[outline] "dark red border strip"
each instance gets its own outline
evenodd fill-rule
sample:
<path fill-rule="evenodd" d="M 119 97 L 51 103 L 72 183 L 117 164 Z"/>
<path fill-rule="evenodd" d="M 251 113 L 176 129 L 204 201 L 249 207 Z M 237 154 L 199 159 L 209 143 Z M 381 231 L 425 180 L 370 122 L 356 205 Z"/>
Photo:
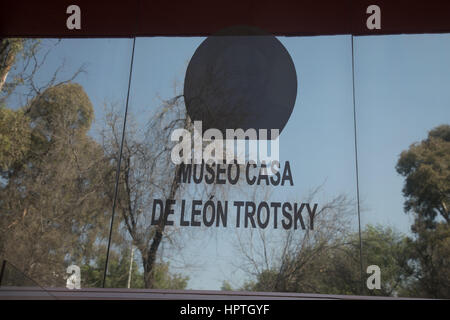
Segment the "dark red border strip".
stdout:
<path fill-rule="evenodd" d="M 276 35 L 328 35 L 343 34 L 366 35 L 412 33 L 450 33 L 450 0 L 424 0 L 420 1 L 402 0 L 244 0 L 237 1 L 197 0 L 190 1 L 162 0 L 129 0 L 123 1 L 91 0 L 25 1 L 15 0 L 0 2 L 0 36 L 41 37 L 122 37 L 145 36 L 206 36 L 228 26 L 235 25 L 251 25 L 259 27 Z M 67 30 L 66 25 L 66 8 L 73 3 L 81 7 L 82 30 Z M 381 9 L 381 30 L 369 30 L 366 26 L 367 17 L 366 8 L 372 4 L 377 4 Z"/>

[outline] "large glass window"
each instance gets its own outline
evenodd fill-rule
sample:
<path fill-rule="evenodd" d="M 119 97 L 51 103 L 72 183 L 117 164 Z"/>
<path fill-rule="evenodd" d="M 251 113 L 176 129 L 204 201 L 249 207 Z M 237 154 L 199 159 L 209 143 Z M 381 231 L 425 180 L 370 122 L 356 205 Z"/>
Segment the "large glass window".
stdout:
<path fill-rule="evenodd" d="M 79 267 L 82 287 L 232 290 L 449 298 L 449 203 L 450 85 L 449 35 L 360 36 L 277 37 L 293 63 L 296 81 L 295 102 L 280 135 L 269 147 L 271 156 L 277 156 L 279 165 L 249 164 L 178 164 L 174 159 L 191 152 L 205 154 L 219 138 L 207 139 L 205 130 L 196 131 L 196 120 L 188 110 L 195 99 L 186 96 L 186 72 L 206 37 L 141 37 L 133 39 L 3 39 L 0 72 L 0 257 L 42 287 L 66 287 L 75 268 Z M 240 46 L 217 53 L 217 65 L 231 63 L 234 67 L 222 85 L 210 90 L 222 69 L 212 70 L 210 79 L 197 89 L 203 100 L 240 104 L 227 90 L 237 83 L 241 94 L 257 92 L 263 105 L 271 90 L 283 92 L 286 83 L 265 78 L 256 66 L 266 60 L 258 54 L 240 63 L 230 59 Z M 263 146 L 253 139 L 243 142 L 245 157 L 250 157 L 253 145 L 261 152 Z M 223 129 L 237 118 L 224 116 L 213 123 Z M 286 96 L 278 96 L 272 106 L 284 104 Z M 278 75 L 282 66 L 274 64 L 271 74 Z M 240 81 L 250 74 L 254 82 Z M 189 80 L 190 91 L 199 82 Z M 189 148 L 177 151 L 189 139 Z M 11 278 L 6 285 L 19 285 Z M 206 116 L 207 108 L 195 116 Z"/>

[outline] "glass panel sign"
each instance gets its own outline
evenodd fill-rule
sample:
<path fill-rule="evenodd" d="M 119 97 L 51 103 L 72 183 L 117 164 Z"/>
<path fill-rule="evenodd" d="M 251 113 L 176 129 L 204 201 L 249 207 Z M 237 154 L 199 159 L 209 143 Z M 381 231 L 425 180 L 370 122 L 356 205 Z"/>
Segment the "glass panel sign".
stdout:
<path fill-rule="evenodd" d="M 286 292 L 448 298 L 450 158 L 449 58 L 450 40 L 449 35 L 354 36 L 274 37 L 257 28 L 227 28 L 209 37 L 140 37 L 132 39 L 2 39 L 0 79 L 0 257 L 39 286 L 77 288 L 97 287 Z"/>

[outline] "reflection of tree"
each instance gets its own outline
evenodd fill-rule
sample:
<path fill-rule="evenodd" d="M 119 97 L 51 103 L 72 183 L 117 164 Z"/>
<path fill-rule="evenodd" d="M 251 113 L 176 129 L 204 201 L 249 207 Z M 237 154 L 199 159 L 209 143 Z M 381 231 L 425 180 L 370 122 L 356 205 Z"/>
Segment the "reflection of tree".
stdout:
<path fill-rule="evenodd" d="M 404 295 L 404 289 L 408 287 L 409 282 L 411 281 L 412 269 L 409 264 L 410 260 L 410 249 L 405 235 L 389 227 L 366 225 L 361 234 L 362 241 L 363 279 L 360 279 L 359 262 L 360 256 L 359 237 L 358 233 L 351 233 L 346 239 L 343 245 L 336 248 L 328 258 L 321 270 L 321 277 L 319 277 L 322 286 L 327 292 L 339 294 L 358 294 L 384 296 L 393 296 Z M 374 290 L 368 290 L 366 284 L 366 280 L 370 275 L 365 273 L 366 268 L 371 265 L 375 265 L 379 267 L 381 271 L 381 288 Z"/>
<path fill-rule="evenodd" d="M 94 241 L 102 236 L 102 226 L 107 220 L 107 206 L 109 202 L 104 192 L 112 173 L 112 167 L 105 164 L 102 148 L 87 135 L 93 116 L 93 108 L 81 85 L 69 83 L 49 88 L 32 100 L 30 104 L 22 110 L 27 120 L 29 136 L 22 138 L 30 141 L 22 156 L 5 167 L 2 173 L 5 184 L 1 189 L 0 206 L 2 214 L 1 225 L 1 254 L 34 279 L 48 285 L 60 283 L 67 262 L 83 263 L 90 260 Z"/>
<path fill-rule="evenodd" d="M 39 47 L 39 40 L 31 39 L 24 39 L 18 38 L 4 39 L 0 38 L 0 62 L 1 66 L 0 71 L 0 91 L 2 94 L 2 98 L 11 94 L 15 90 L 17 86 L 24 82 L 29 77 L 22 72 L 19 77 L 15 78 L 7 83 L 8 74 L 10 73 L 16 63 L 19 54 L 26 60 L 24 65 L 28 65 L 31 61 L 36 62 L 32 69 L 38 70 L 39 63 L 37 63 L 36 54 Z"/>
<path fill-rule="evenodd" d="M 406 237 L 390 228 L 366 226 L 361 235 L 363 246 L 363 267 L 374 264 L 380 267 L 382 271 L 382 285 L 381 290 L 370 291 L 365 289 L 361 293 L 361 285 L 365 286 L 365 280 L 360 278 L 360 256 L 359 233 L 352 231 L 351 218 L 354 214 L 355 204 L 344 195 L 340 195 L 322 205 L 316 216 L 314 230 L 293 230 L 277 234 L 273 232 L 258 232 L 256 237 L 239 238 L 239 247 L 243 261 L 241 268 L 252 277 L 242 286 L 240 290 L 261 291 L 272 291 L 310 293 L 343 294 L 349 294 L 356 295 L 360 294 L 385 296 L 403 294 L 403 290 L 410 280 L 412 270 L 408 263 L 410 259 L 408 244 Z M 308 201 L 312 201 L 317 195 L 317 190 L 309 197 Z"/>
<path fill-rule="evenodd" d="M 63 70 L 65 66 L 64 61 L 55 68 L 51 76 L 43 81 L 37 81 L 38 73 L 45 68 L 49 54 L 55 46 L 59 44 L 60 40 L 50 40 L 14 38 L 0 38 L 0 105 L 4 104 L 13 95 L 26 99 L 21 101 L 21 105 L 27 105 L 31 99 L 40 94 L 48 88 L 73 81 L 77 76 L 85 71 L 83 65 L 79 68 L 69 77 L 65 79 L 61 79 L 60 74 Z"/>
<path fill-rule="evenodd" d="M 171 141 L 171 136 L 175 129 L 184 129 L 192 134 L 194 129 L 190 118 L 187 114 L 183 95 L 176 95 L 172 98 L 163 101 L 152 114 L 144 113 L 140 115 L 128 114 L 130 120 L 127 124 L 123 148 L 118 197 L 116 207 L 120 215 L 126 231 L 140 253 L 144 275 L 144 283 L 146 288 L 157 288 L 155 269 L 158 265 L 158 258 L 163 258 L 160 253 L 160 248 L 163 243 L 169 243 L 173 252 L 176 248 L 180 253 L 184 248 L 185 237 L 181 239 L 179 227 L 167 225 L 165 216 L 161 217 L 157 225 L 151 225 L 152 206 L 155 199 L 161 199 L 165 204 L 167 200 L 180 200 L 182 194 L 189 194 L 188 199 L 196 196 L 202 198 L 227 199 L 228 186 L 215 184 L 184 185 L 179 183 L 179 178 L 182 168 L 172 162 L 171 151 L 176 142 Z M 103 147 L 109 158 L 117 161 L 120 148 L 121 131 L 123 119 L 113 105 L 107 112 L 106 125 L 102 133 Z M 144 124 L 137 125 L 136 121 L 149 118 Z M 241 174 L 239 183 L 245 178 Z M 201 141 L 201 145 L 209 144 Z M 235 165 L 232 170 L 238 170 Z M 184 235 L 189 232 L 185 229 Z"/>
<path fill-rule="evenodd" d="M 432 228 L 438 215 L 443 218 L 446 223 L 450 224 L 449 208 L 450 204 L 450 125 L 442 125 L 430 131 L 427 139 L 419 143 L 414 144 L 406 151 L 402 152 L 396 168 L 398 172 L 406 178 L 403 193 L 406 198 L 405 205 L 405 211 L 414 213 L 416 220 L 414 228 Z"/>
<path fill-rule="evenodd" d="M 83 69 L 78 70 L 68 80 L 61 80 L 59 74 L 63 66 L 56 67 L 50 79 L 37 82 L 37 75 L 44 66 L 51 47 L 42 54 L 41 40 L 29 39 L 0 39 L 0 170 L 1 174 L 0 199 L 0 256 L 10 261 L 35 280 L 45 285 L 64 285 L 65 268 L 72 262 L 79 263 L 91 259 L 94 241 L 102 236 L 100 227 L 105 221 L 105 202 L 104 189 L 110 167 L 98 165 L 104 163 L 103 152 L 100 146 L 87 136 L 93 117 L 92 105 L 82 87 L 71 82 Z M 25 98 L 24 106 L 15 110 L 6 108 L 11 96 Z"/>
<path fill-rule="evenodd" d="M 251 232 L 247 235 L 238 235 L 238 248 L 244 261 L 239 265 L 245 272 L 255 278 L 256 282 L 247 284 L 243 289 L 251 289 L 261 291 L 283 291 L 316 292 L 319 288 L 314 287 L 314 278 L 307 279 L 312 273 L 311 265 L 319 258 L 324 258 L 344 241 L 350 222 L 350 216 L 354 210 L 354 203 L 344 195 L 340 195 L 328 202 L 320 205 L 314 220 L 314 231 L 308 228 L 304 230 L 274 231 L 267 232 L 263 231 Z M 306 202 L 311 202 L 317 195 L 319 188 L 310 194 Z"/>
<path fill-rule="evenodd" d="M 397 171 L 406 178 L 403 193 L 406 199 L 405 204 L 405 211 L 414 215 L 415 221 L 412 227 L 415 237 L 409 241 L 413 251 L 413 258 L 417 265 L 416 272 L 417 281 L 411 285 L 411 294 L 421 296 L 440 298 L 450 298 L 450 218 L 449 214 L 450 192 L 450 125 L 441 125 L 430 131 L 427 139 L 413 145 L 401 154 L 396 167 Z"/>
<path fill-rule="evenodd" d="M 49 79 L 37 79 L 37 74 L 43 66 L 50 51 L 39 52 L 40 41 L 19 39 L 2 39 L 0 49 L 1 100 L 0 115 L 0 168 L 2 177 L 0 181 L 0 257 L 9 260 L 21 270 L 42 285 L 64 285 L 65 269 L 68 264 L 79 264 L 87 278 L 83 280 L 83 285 L 100 285 L 98 271 L 105 253 L 103 242 L 108 235 L 107 227 L 111 212 L 111 194 L 114 189 L 115 161 L 117 154 L 106 148 L 107 143 L 99 144 L 88 135 L 94 116 L 93 106 L 81 85 L 69 82 L 83 70 L 79 69 L 67 80 L 61 80 L 58 75 L 63 65 L 58 66 Z M 128 248 L 122 234 L 115 232 L 113 241 L 116 245 L 112 249 L 112 269 L 107 278 L 109 285 L 121 285 L 128 274 L 128 268 L 124 268 Z M 169 275 L 167 264 L 154 262 L 156 286 L 183 288 L 187 279 Z M 25 106 L 16 110 L 6 108 L 8 98 L 16 94 L 25 97 Z M 134 278 L 141 279 L 141 273 L 135 268 Z M 125 146 L 127 155 L 134 151 Z M 139 147 L 135 151 L 139 153 L 144 150 Z M 125 161 L 126 166 L 130 167 L 130 163 Z M 123 257 L 117 261 L 120 253 Z"/>
<path fill-rule="evenodd" d="M 14 110 L 6 108 L 9 99 L 13 97 L 20 101 L 20 106 L 29 106 L 32 100 L 39 96 L 50 87 L 54 87 L 71 82 L 81 73 L 85 71 L 82 67 L 75 71 L 69 78 L 61 79 L 60 74 L 64 67 L 64 63 L 57 66 L 50 78 L 43 81 L 37 81 L 38 73 L 44 68 L 48 56 L 55 44 L 50 43 L 44 51 L 43 41 L 37 39 L 6 38 L 0 40 L 0 169 L 5 169 L 23 156 L 30 143 L 29 138 L 29 120 L 27 116 L 24 112 L 28 112 L 25 107 Z M 56 40 L 56 45 L 60 42 Z"/>
<path fill-rule="evenodd" d="M 162 199 L 164 202 L 169 199 L 176 199 L 178 190 L 180 186 L 176 178 L 180 167 L 173 164 L 170 157 L 172 143 L 169 139 L 174 128 L 187 128 L 189 124 L 184 112 L 181 110 L 180 96 L 165 103 L 149 121 L 145 127 L 144 132 L 140 135 L 135 124 L 131 123 L 127 125 L 123 148 L 117 205 L 117 209 L 120 214 L 127 231 L 133 242 L 141 254 L 144 272 L 144 282 L 147 289 L 155 286 L 155 276 L 154 269 L 156 265 L 158 250 L 164 237 L 170 237 L 170 231 L 166 230 L 165 215 L 156 226 L 151 225 L 151 208 L 154 199 Z M 111 109 L 107 114 L 106 125 L 102 133 L 104 144 L 104 149 L 111 158 L 117 161 L 120 147 L 122 120 L 115 110 Z"/>
<path fill-rule="evenodd" d="M 123 248 L 118 252 L 114 250 L 110 253 L 108 266 L 108 270 L 109 275 L 106 279 L 105 287 L 112 288 L 124 288 L 128 287 L 128 282 L 130 262 L 129 257 L 131 253 L 129 247 L 125 246 L 125 241 Z M 82 287 L 102 287 L 104 267 L 106 258 L 104 253 L 106 249 L 105 247 L 99 247 L 98 252 L 93 263 L 81 266 L 82 282 Z M 169 272 L 169 263 L 157 263 L 154 267 L 154 287 L 160 289 L 185 289 L 187 284 L 188 278 Z M 130 288 L 145 288 L 144 279 L 143 275 L 137 264 L 133 259 L 132 264 L 132 268 Z"/>
<path fill-rule="evenodd" d="M 281 236 L 273 233 L 261 232 L 246 238 L 239 238 L 238 246 L 243 262 L 240 266 L 251 278 L 240 289 L 262 291 L 284 291 L 347 294 L 392 295 L 443 298 L 449 297 L 450 259 L 449 199 L 450 195 L 450 126 L 442 125 L 430 131 L 428 138 L 422 142 L 413 144 L 407 151 L 403 151 L 395 169 L 406 178 L 403 192 L 406 198 L 404 210 L 411 213 L 416 217 L 412 228 L 414 235 L 413 240 L 388 227 L 374 226 L 367 225 L 361 232 L 363 269 L 372 264 L 379 266 L 381 270 L 381 289 L 372 291 L 365 288 L 365 279 L 359 279 L 359 234 L 350 232 L 349 223 L 343 223 L 353 205 L 342 196 L 334 199 L 322 207 L 319 220 L 314 231 L 309 230 L 288 232 Z M 226 288 L 231 289 L 228 282 Z"/>

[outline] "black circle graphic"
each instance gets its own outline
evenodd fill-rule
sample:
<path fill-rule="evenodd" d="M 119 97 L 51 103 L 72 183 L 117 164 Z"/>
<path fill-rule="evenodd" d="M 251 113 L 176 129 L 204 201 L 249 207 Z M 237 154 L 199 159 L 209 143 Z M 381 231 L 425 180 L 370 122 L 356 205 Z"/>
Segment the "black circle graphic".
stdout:
<path fill-rule="evenodd" d="M 184 98 L 188 114 L 192 121 L 202 121 L 203 132 L 211 128 L 219 129 L 225 138 L 226 129 L 246 129 L 255 128 L 259 134 L 259 129 L 267 129 L 270 140 L 270 129 L 278 129 L 280 134 L 288 121 L 294 107 L 297 93 L 297 78 L 294 64 L 288 52 L 277 38 L 254 27 L 243 27 L 239 26 L 225 29 L 205 39 L 196 50 L 190 61 L 186 72 L 184 84 Z"/>

